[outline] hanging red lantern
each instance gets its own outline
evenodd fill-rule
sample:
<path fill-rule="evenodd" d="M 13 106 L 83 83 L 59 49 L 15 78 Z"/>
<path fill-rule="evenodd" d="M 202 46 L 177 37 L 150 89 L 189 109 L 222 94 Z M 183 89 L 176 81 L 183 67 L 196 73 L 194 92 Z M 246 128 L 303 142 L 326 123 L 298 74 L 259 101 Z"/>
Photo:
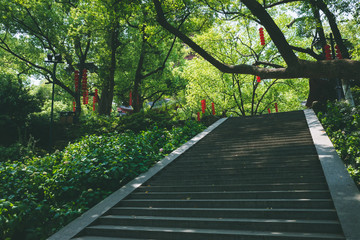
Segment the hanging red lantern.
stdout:
<path fill-rule="evenodd" d="M 206 106 L 206 100 L 204 99 L 202 100 L 201 101 L 202 113 L 205 114 Z"/>
<path fill-rule="evenodd" d="M 338 45 L 335 46 L 336 52 L 336 57 L 339 59 L 343 59 L 342 54 Z"/>
<path fill-rule="evenodd" d="M 79 71 L 76 70 L 74 73 L 75 73 L 74 77 L 75 87 L 75 92 L 78 92 L 79 82 Z"/>
<path fill-rule="evenodd" d="M 132 106 L 132 91 L 130 91 L 129 96 L 129 105 Z"/>
<path fill-rule="evenodd" d="M 260 29 L 259 27 L 259 32 L 261 44 L 262 46 L 265 45 L 264 28 L 263 30 L 262 26 Z"/>
<path fill-rule="evenodd" d="M 77 102 L 73 101 L 73 112 L 76 112 L 76 103 Z"/>
<path fill-rule="evenodd" d="M 83 69 L 82 76 L 82 83 L 83 99 L 83 104 L 88 104 L 88 97 L 87 82 L 87 69 Z"/>
<path fill-rule="evenodd" d="M 330 48 L 330 44 L 329 46 L 328 44 L 324 46 L 325 58 L 327 60 L 332 60 L 331 52 Z"/>
<path fill-rule="evenodd" d="M 269 107 L 268 110 L 267 108 L 269 115 L 271 112 L 270 108 Z"/>
<path fill-rule="evenodd" d="M 198 121 L 202 120 L 200 118 L 200 112 L 197 112 L 197 121 Z"/>
<path fill-rule="evenodd" d="M 87 70 L 85 69 L 83 69 L 82 78 L 82 89 L 84 92 L 87 88 Z"/>
<path fill-rule="evenodd" d="M 212 114 L 215 115 L 215 105 L 212 101 Z"/>
<path fill-rule="evenodd" d="M 86 91 L 83 91 L 83 103 L 85 106 L 86 102 Z"/>
<path fill-rule="evenodd" d="M 278 112 L 278 105 L 279 104 L 275 103 L 275 108 L 277 114 Z"/>
<path fill-rule="evenodd" d="M 86 104 L 88 104 L 89 98 L 89 93 L 87 89 L 86 91 L 86 96 L 85 100 Z"/>
<path fill-rule="evenodd" d="M 256 79 L 259 84 L 261 82 L 261 78 L 258 76 L 256 76 Z"/>

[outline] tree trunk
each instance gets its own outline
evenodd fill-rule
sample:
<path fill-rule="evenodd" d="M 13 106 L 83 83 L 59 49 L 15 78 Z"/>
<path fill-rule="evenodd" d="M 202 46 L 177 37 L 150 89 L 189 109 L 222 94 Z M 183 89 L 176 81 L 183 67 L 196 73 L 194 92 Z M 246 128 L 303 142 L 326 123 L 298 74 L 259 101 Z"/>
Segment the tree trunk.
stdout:
<path fill-rule="evenodd" d="M 139 59 L 138 64 L 135 75 L 133 90 L 133 108 L 135 113 L 140 111 L 142 107 L 142 102 L 141 98 L 140 89 L 141 84 L 144 77 L 142 74 L 142 69 L 144 64 L 146 47 L 146 40 L 144 36 L 143 39 L 140 55 Z"/>
<path fill-rule="evenodd" d="M 112 109 L 112 105 L 114 92 L 115 81 L 116 61 L 116 53 L 118 46 L 119 46 L 117 42 L 118 32 L 117 27 L 118 29 L 117 22 L 112 28 L 111 34 L 109 42 L 111 53 L 110 65 L 107 73 L 103 74 L 106 76 L 105 82 L 102 89 L 101 96 L 99 103 L 98 113 L 101 115 L 110 115 Z"/>
<path fill-rule="evenodd" d="M 335 100 L 336 98 L 336 85 L 334 81 L 331 81 L 323 79 L 316 79 L 313 78 L 309 79 L 309 95 L 306 104 L 307 107 L 312 107 L 314 102 L 326 103 L 329 100 Z"/>

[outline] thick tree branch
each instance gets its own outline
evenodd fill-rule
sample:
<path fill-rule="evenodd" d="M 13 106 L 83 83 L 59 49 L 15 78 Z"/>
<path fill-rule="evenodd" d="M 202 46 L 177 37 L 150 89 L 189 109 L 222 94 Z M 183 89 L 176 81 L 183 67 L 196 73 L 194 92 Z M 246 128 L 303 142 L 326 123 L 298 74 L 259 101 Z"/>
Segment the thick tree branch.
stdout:
<path fill-rule="evenodd" d="M 360 61 L 345 60 L 317 61 L 318 62 L 299 60 L 296 56 L 280 30 L 262 6 L 255 0 L 242 0 L 247 7 L 258 17 L 268 31 L 270 36 L 278 48 L 281 55 L 289 66 L 286 68 L 261 68 L 251 65 L 244 64 L 236 65 L 229 65 L 221 62 L 215 58 L 183 33 L 168 23 L 165 17 L 159 0 L 153 0 L 157 15 L 157 19 L 160 25 L 179 38 L 206 60 L 221 71 L 225 73 L 232 73 L 256 75 L 264 79 L 274 78 L 275 79 L 306 78 L 325 78 L 332 79 L 336 78 L 345 79 L 360 79 Z"/>
<path fill-rule="evenodd" d="M 230 66 L 221 62 L 213 57 L 206 51 L 179 30 L 168 23 L 165 17 L 162 9 L 161 4 L 158 0 L 153 0 L 157 14 L 157 16 L 159 24 L 171 33 L 178 37 L 186 44 L 195 51 L 201 56 L 221 71 L 229 73 L 234 72 L 234 66 Z M 250 73 L 254 71 L 253 67 L 248 65 L 239 65 L 235 68 L 243 70 Z"/>

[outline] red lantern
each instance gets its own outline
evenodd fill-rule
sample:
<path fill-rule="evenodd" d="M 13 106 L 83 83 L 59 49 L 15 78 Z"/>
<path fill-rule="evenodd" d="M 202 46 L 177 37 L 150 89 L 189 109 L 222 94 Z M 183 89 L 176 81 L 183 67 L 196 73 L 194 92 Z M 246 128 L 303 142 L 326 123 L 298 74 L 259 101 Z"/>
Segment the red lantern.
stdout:
<path fill-rule="evenodd" d="M 86 89 L 84 92 L 83 90 L 83 103 L 84 105 L 88 104 L 87 93 Z"/>
<path fill-rule="evenodd" d="M 343 59 L 342 54 L 338 45 L 335 46 L 336 52 L 336 56 L 338 59 L 342 59 L 342 57 Z"/>
<path fill-rule="evenodd" d="M 206 100 L 204 99 L 202 100 L 201 101 L 202 113 L 205 114 L 206 106 Z"/>
<path fill-rule="evenodd" d="M 327 60 L 332 60 L 331 52 L 330 47 L 328 44 L 324 46 L 325 58 Z"/>
<path fill-rule="evenodd" d="M 93 100 L 93 103 L 98 103 L 98 91 L 99 90 L 95 89 Z"/>
<path fill-rule="evenodd" d="M 197 121 L 200 121 L 200 112 L 197 112 Z"/>
<path fill-rule="evenodd" d="M 269 115 L 271 112 L 270 108 L 269 107 L 268 110 L 267 108 Z"/>
<path fill-rule="evenodd" d="M 77 102 L 73 101 L 73 112 L 76 112 L 76 103 Z"/>
<path fill-rule="evenodd" d="M 130 91 L 129 96 L 129 105 L 132 106 L 132 91 Z"/>
<path fill-rule="evenodd" d="M 261 44 L 262 46 L 265 45 L 264 28 L 263 30 L 262 26 L 260 29 L 259 27 L 259 32 Z"/>
<path fill-rule="evenodd" d="M 275 109 L 278 114 L 278 105 L 279 104 L 275 103 Z"/>
<path fill-rule="evenodd" d="M 87 88 L 87 70 L 85 69 L 83 69 L 82 78 L 82 89 L 84 92 Z"/>
<path fill-rule="evenodd" d="M 259 84 L 261 82 L 261 78 L 258 76 L 256 76 L 256 79 Z"/>
<path fill-rule="evenodd" d="M 212 101 L 212 114 L 215 115 L 215 105 Z"/>
<path fill-rule="evenodd" d="M 79 71 L 76 70 L 74 73 L 75 73 L 74 77 L 75 85 L 75 92 L 78 92 L 79 82 Z"/>
<path fill-rule="evenodd" d="M 88 97 L 87 82 L 87 69 L 83 69 L 82 76 L 82 83 L 83 99 L 83 104 L 88 104 Z"/>

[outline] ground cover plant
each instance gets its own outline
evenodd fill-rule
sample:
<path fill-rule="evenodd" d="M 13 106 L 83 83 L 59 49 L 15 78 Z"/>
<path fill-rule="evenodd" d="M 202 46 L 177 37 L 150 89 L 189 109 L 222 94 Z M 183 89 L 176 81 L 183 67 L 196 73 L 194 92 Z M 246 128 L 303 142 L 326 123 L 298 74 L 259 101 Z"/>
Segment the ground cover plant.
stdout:
<path fill-rule="evenodd" d="M 204 125 L 188 120 L 183 126 L 167 129 L 154 126 L 150 129 L 136 133 L 132 131 L 126 131 L 122 133 L 115 132 L 101 135 L 88 135 L 83 137 L 75 143 L 68 145 L 65 149 L 43 157 L 34 157 L 18 161 L 0 162 L 0 239 L 20 239 L 24 240 L 37 239 L 44 239 L 120 187 L 150 167 L 156 162 L 204 129 Z"/>
<path fill-rule="evenodd" d="M 317 114 L 319 119 L 332 142 L 337 152 L 346 166 L 349 173 L 359 188 L 360 188 L 360 106 L 353 107 L 344 102 L 329 102 L 324 110 Z"/>

